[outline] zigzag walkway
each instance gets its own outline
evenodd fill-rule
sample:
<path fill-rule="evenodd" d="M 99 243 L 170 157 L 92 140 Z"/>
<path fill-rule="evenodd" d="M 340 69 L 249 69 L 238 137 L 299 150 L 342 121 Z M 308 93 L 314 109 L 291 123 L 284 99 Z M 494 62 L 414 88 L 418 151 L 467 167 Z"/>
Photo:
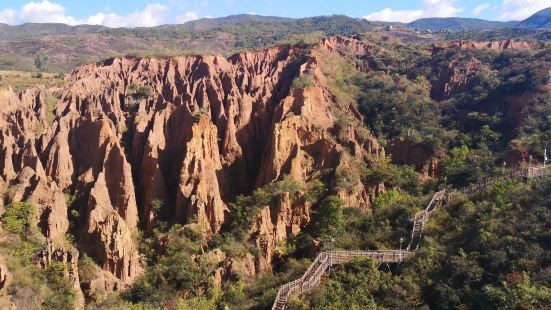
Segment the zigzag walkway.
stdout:
<path fill-rule="evenodd" d="M 287 303 L 292 296 L 299 295 L 308 291 L 319 283 L 326 270 L 332 266 L 348 262 L 357 257 L 367 257 L 382 263 L 400 263 L 410 258 L 418 248 L 422 237 L 425 225 L 436 210 L 441 207 L 447 194 L 446 189 L 438 192 L 434 195 L 426 208 L 416 213 L 413 219 L 413 226 L 410 242 L 405 250 L 380 250 L 358 251 L 325 251 L 320 253 L 315 260 L 301 278 L 295 280 L 282 285 L 279 290 L 273 305 L 272 310 L 283 310 L 287 308 Z M 505 178 L 510 179 L 520 178 L 533 179 L 542 178 L 551 175 L 551 173 L 544 165 L 523 169 L 517 169 L 498 177 L 482 181 L 471 185 L 458 191 L 468 195 L 469 196 L 475 194 L 496 183 L 501 179 Z"/>

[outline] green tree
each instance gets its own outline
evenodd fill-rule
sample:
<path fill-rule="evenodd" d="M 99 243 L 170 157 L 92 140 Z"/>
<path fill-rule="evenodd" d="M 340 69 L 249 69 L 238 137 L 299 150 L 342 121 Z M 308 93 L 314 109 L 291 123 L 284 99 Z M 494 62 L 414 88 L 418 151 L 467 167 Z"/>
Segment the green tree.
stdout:
<path fill-rule="evenodd" d="M 44 279 L 51 291 L 43 303 L 44 309 L 60 310 L 67 309 L 67 310 L 74 309 L 75 297 L 75 293 L 70 282 L 65 276 L 66 264 L 58 261 L 53 261 L 43 272 Z"/>
<path fill-rule="evenodd" d="M 171 209 L 169 207 L 164 201 L 159 200 L 155 200 L 151 202 L 151 207 L 152 211 L 155 216 L 156 220 L 156 225 L 155 223 L 156 228 L 158 228 L 165 231 L 168 227 L 168 222 L 170 222 Z"/>
<path fill-rule="evenodd" d="M 49 58 L 44 52 L 38 52 L 40 53 L 36 54 L 34 62 L 36 68 L 41 71 L 47 71 Z"/>
<path fill-rule="evenodd" d="M 343 203 L 338 196 L 329 196 L 324 199 L 320 206 L 315 212 L 315 217 L 314 221 L 315 225 L 315 230 L 316 234 L 320 237 L 330 236 L 334 238 L 342 236 L 344 232 L 344 226 Z"/>
<path fill-rule="evenodd" d="M 467 146 L 463 145 L 464 146 L 453 148 L 450 153 L 450 154 L 445 157 L 443 161 L 444 174 L 448 177 L 453 184 L 464 185 L 468 175 L 468 171 L 469 167 L 468 158 L 470 150 Z"/>
<path fill-rule="evenodd" d="M 498 286 L 488 285 L 484 286 L 483 293 L 488 300 L 499 309 L 528 309 L 528 307 L 533 307 L 539 309 L 543 309 L 551 304 L 551 288 L 534 284 L 531 280 L 528 274 L 512 273 L 508 275 L 507 280 Z"/>
<path fill-rule="evenodd" d="M 169 305 L 177 303 L 179 297 L 187 298 L 200 297 L 213 288 L 210 276 L 214 270 L 214 266 L 204 259 L 196 261 L 192 258 L 200 253 L 203 242 L 203 235 L 189 228 L 178 225 L 174 225 L 164 237 L 168 242 L 166 246 L 165 253 L 161 255 L 133 285 L 128 291 L 123 294 L 123 298 L 134 303 L 140 303 L 158 308 L 165 308 Z"/>

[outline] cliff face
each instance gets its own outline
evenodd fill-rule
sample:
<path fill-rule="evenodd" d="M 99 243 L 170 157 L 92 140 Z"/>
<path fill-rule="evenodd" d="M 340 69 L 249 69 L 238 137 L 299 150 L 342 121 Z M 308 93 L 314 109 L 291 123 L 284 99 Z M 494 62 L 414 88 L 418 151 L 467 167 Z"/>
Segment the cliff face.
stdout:
<path fill-rule="evenodd" d="M 36 88 L 17 95 L 9 88 L 0 98 L 0 177 L 7 184 L 6 203 L 27 200 L 38 207 L 37 220 L 45 235 L 52 240 L 63 238 L 70 227 L 77 240 L 77 248 L 93 258 L 107 272 L 105 288 L 114 289 L 131 283 L 142 271 L 135 236 L 139 228 L 150 230 L 156 220 L 152 202 L 163 201 L 174 218 L 183 223 L 196 221 L 207 236 L 219 232 L 227 219 L 228 205 L 239 194 L 248 194 L 255 188 L 288 176 L 299 182 L 309 182 L 319 171 L 351 166 L 352 159 L 367 162 L 369 157 L 384 155 L 384 151 L 373 137 L 360 137 L 352 126 L 347 129 L 348 142 L 344 146 L 331 135 L 336 123 L 335 108 L 359 120 L 359 114 L 348 107 L 338 107 L 319 65 L 324 53 L 332 53 L 344 58 L 343 50 L 353 50 L 353 57 L 367 57 L 369 48 L 353 38 L 337 38 L 323 42 L 308 55 L 300 48 L 283 47 L 239 54 L 226 59 L 218 56 L 186 56 L 170 58 L 119 58 L 80 67 L 72 73 L 64 87 L 52 89 Z M 256 235 L 261 254 L 256 264 L 258 269 L 270 269 L 276 243 L 296 233 L 309 222 L 312 204 L 300 199 L 292 202 L 283 194 L 274 205 L 266 206 L 256 220 L 250 235 Z M 367 186 L 358 181 L 353 189 L 336 193 L 352 206 L 368 209 L 373 196 L 384 189 L 381 183 Z M 292 79 L 311 76 L 311 84 L 303 88 L 291 88 Z M 249 261 L 241 268 L 238 262 L 226 262 L 251 274 Z M 70 224 L 67 214 L 79 214 Z"/>
<path fill-rule="evenodd" d="M 508 39 L 504 40 L 490 41 L 483 42 L 485 41 L 460 41 L 452 42 L 451 45 L 456 46 L 460 48 L 467 49 L 488 49 L 500 51 L 507 50 L 534 50 L 541 49 L 545 47 L 545 43 L 541 41 L 533 41 L 519 40 Z"/>
<path fill-rule="evenodd" d="M 488 69 L 489 64 L 482 61 L 467 53 L 455 53 L 466 57 L 456 57 L 446 52 L 457 50 L 467 50 L 471 49 L 484 50 L 491 52 L 520 51 L 530 51 L 543 50 L 547 45 L 541 41 L 508 40 L 488 41 L 457 41 L 442 43 L 432 47 L 432 59 L 446 59 L 442 62 L 434 64 L 432 72 L 434 76 L 431 87 L 431 97 L 436 100 L 440 101 L 448 99 L 456 95 L 464 92 L 476 86 L 471 83 L 476 75 L 482 70 Z"/>
<path fill-rule="evenodd" d="M 455 95 L 465 91 L 470 87 L 470 81 L 474 78 L 475 74 L 482 69 L 483 65 L 478 59 L 473 58 L 466 61 L 454 59 L 449 61 L 445 66 L 436 66 L 433 68 L 433 72 L 436 78 L 432 84 L 431 91 L 431 97 L 436 100 L 441 101 L 452 97 Z M 434 48 L 433 54 L 436 54 L 443 50 L 441 48 Z"/>

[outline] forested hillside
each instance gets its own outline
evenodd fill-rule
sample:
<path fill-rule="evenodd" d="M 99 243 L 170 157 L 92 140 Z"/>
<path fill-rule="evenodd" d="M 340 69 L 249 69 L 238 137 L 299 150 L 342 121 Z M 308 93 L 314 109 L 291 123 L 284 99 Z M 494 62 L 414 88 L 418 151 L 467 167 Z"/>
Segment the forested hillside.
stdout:
<path fill-rule="evenodd" d="M 430 224 L 421 247 L 411 262 L 388 269 L 370 261 L 357 261 L 335 269 L 322 286 L 306 296 L 292 301 L 289 309 L 332 309 L 348 307 L 352 309 L 384 309 L 429 307 L 433 309 L 546 309 L 551 301 L 551 272 L 550 247 L 551 204 L 548 193 L 551 189 L 550 180 L 528 184 L 522 182 L 504 180 L 472 200 L 460 195 L 451 197 L 451 203 L 438 211 L 436 217 Z M 399 198 L 376 206 L 382 209 L 397 209 L 400 202 Z M 361 228 L 368 219 L 360 219 L 356 225 Z"/>
<path fill-rule="evenodd" d="M 126 55 L 153 56 L 170 56 L 192 54 L 222 54 L 228 56 L 239 51 L 269 47 L 273 45 L 299 41 L 303 39 L 311 41 L 327 35 L 350 35 L 373 30 L 379 23 L 338 15 L 296 19 L 247 15 L 236 15 L 227 17 L 194 21 L 179 25 L 165 25 L 149 28 L 110 28 L 99 26 L 71 26 L 60 24 L 27 24 L 16 26 L 0 25 L 0 70 L 15 70 L 34 71 L 33 58 L 41 51 L 49 56 L 49 72 L 69 72 L 78 65 L 103 60 L 110 57 Z"/>
<path fill-rule="evenodd" d="M 311 17 L 298 19 L 244 14 L 218 18 L 206 18 L 177 25 L 163 25 L 155 27 L 115 28 L 88 25 L 70 26 L 62 24 L 26 24 L 14 26 L 0 24 L 0 70 L 13 70 L 34 71 L 33 58 L 41 52 L 49 56 L 50 63 L 48 71 L 56 73 L 62 72 L 67 73 L 79 65 L 103 60 L 115 56 L 131 55 L 148 56 L 170 56 L 190 54 L 221 54 L 228 56 L 239 51 L 264 48 L 280 44 L 304 40 L 312 42 L 324 36 L 343 35 L 351 35 L 359 33 L 387 31 L 390 25 L 399 33 L 407 32 L 413 40 L 417 31 L 425 33 L 425 38 L 444 37 L 459 39 L 490 40 L 511 38 L 548 40 L 551 36 L 547 25 L 551 22 L 544 9 L 524 21 L 499 22 L 470 18 L 424 18 L 407 24 L 401 23 L 376 22 L 339 15 Z"/>

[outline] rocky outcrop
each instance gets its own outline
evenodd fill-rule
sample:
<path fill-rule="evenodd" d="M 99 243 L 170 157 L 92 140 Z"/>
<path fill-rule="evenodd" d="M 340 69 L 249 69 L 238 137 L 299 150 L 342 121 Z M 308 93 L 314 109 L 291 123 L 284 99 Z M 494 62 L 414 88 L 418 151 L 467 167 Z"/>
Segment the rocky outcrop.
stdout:
<path fill-rule="evenodd" d="M 215 270 L 212 276 L 214 285 L 220 288 L 223 282 L 230 280 L 241 279 L 245 280 L 253 278 L 256 274 L 255 263 L 255 259 L 252 254 L 248 253 L 241 257 L 236 258 L 227 256 L 226 254 L 219 249 L 215 249 L 211 251 L 194 257 L 194 261 L 198 263 L 199 261 L 206 262 L 210 264 L 218 266 Z"/>
<path fill-rule="evenodd" d="M 189 219 L 195 215 L 203 231 L 210 233 L 217 233 L 224 221 L 224 214 L 228 209 L 222 199 L 220 193 L 220 189 L 218 179 L 218 174 L 221 173 L 222 167 L 218 150 L 218 138 L 216 126 L 210 122 L 209 117 L 201 115 L 197 123 L 192 126 L 192 137 L 186 146 L 186 152 L 181 168 L 179 189 L 176 206 L 176 216 L 179 218 L 185 218 Z"/>
<path fill-rule="evenodd" d="M 490 77 L 493 73 L 486 64 L 472 56 L 459 53 L 449 55 L 449 51 L 461 49 L 486 49 L 498 52 L 503 52 L 511 50 L 540 50 L 546 47 L 545 42 L 507 39 L 508 40 L 488 41 L 464 41 L 466 40 L 447 42 L 434 45 L 432 51 L 433 59 L 437 60 L 448 59 L 444 63 L 436 61 L 433 67 L 433 78 L 431 84 L 431 97 L 438 101 L 445 100 L 468 90 L 472 87 L 471 82 L 477 73 L 483 70 L 487 70 L 487 73 Z"/>
<path fill-rule="evenodd" d="M 64 263 L 64 271 L 65 275 L 69 280 L 73 287 L 75 294 L 75 302 L 74 309 L 84 309 L 84 296 L 81 290 L 78 271 L 78 263 L 79 253 L 77 249 L 73 248 L 66 249 L 64 246 L 56 246 L 51 239 L 47 239 L 47 243 L 40 255 L 40 264 L 42 268 L 45 268 L 55 261 Z"/>
<path fill-rule="evenodd" d="M 3 259 L 0 255 L 0 309 L 4 310 L 15 310 L 16 308 L 15 304 L 12 302 L 10 297 L 7 291 L 7 288 L 11 282 L 12 276 L 7 267 L 3 262 Z"/>
<path fill-rule="evenodd" d="M 292 201 L 289 193 L 282 193 L 275 201 L 272 205 L 264 207 L 255 221 L 251 230 L 251 235 L 254 236 L 254 240 L 260 253 L 257 263 L 257 269 L 260 271 L 266 271 L 271 270 L 273 257 L 277 248 L 278 243 L 286 239 L 290 236 L 296 235 L 305 226 L 309 223 L 311 213 L 310 211 L 311 205 L 303 200 L 299 199 Z"/>
<path fill-rule="evenodd" d="M 140 268 L 138 257 L 137 249 L 132 238 L 132 230 L 137 228 L 129 225 L 117 210 L 112 207 L 113 201 L 110 199 L 104 174 L 100 174 L 96 183 L 90 192 L 88 203 L 86 231 L 84 231 L 80 241 L 86 248 L 86 252 L 91 256 L 95 258 L 104 269 L 109 271 L 126 283 L 131 282 L 134 277 L 139 274 Z"/>
<path fill-rule="evenodd" d="M 11 279 L 11 275 L 8 270 L 8 269 L 5 265 L 0 262 L 0 291 L 2 291 L 6 288 L 7 288 L 9 284 Z"/>
<path fill-rule="evenodd" d="M 319 172 L 353 168 L 354 162 L 368 163 L 370 158 L 384 155 L 384 150 L 371 135 L 361 134 L 352 126 L 346 129 L 344 142 L 335 138 L 336 111 L 360 122 L 362 118 L 353 107 L 339 105 L 320 66 L 327 54 L 358 62 L 369 56 L 370 46 L 353 37 L 337 37 L 325 40 L 309 54 L 301 47 L 280 47 L 238 54 L 228 58 L 217 56 L 186 56 L 167 58 L 118 58 L 77 68 L 67 79 L 67 84 L 60 88 L 36 88 L 17 94 L 8 89 L 0 98 L 0 176 L 10 189 L 6 201 L 29 201 L 37 207 L 37 219 L 45 235 L 54 241 L 62 238 L 69 231 L 76 236 L 79 249 L 92 258 L 102 269 L 101 277 L 85 282 L 89 290 L 109 290 L 123 288 L 132 282 L 142 271 L 135 238 L 138 228 L 153 229 L 158 216 L 152 206 L 162 204 L 170 219 L 183 223 L 196 222 L 207 236 L 220 232 L 227 217 L 228 205 L 240 194 L 249 194 L 254 189 L 289 176 L 302 185 L 319 176 Z M 297 233 L 309 223 L 311 211 L 315 204 L 304 199 L 301 192 L 294 200 L 283 192 L 271 205 L 263 208 L 250 234 L 262 252 L 252 268 L 252 256 L 241 260 L 225 260 L 223 268 L 231 274 L 251 275 L 258 270 L 269 270 L 279 242 Z M 373 198 L 384 189 L 383 184 L 367 184 L 357 181 L 350 190 L 336 192 L 349 206 L 368 209 Z M 292 80 L 311 76 L 312 84 L 303 88 L 291 88 Z M 73 223 L 68 221 L 69 207 Z"/>
<path fill-rule="evenodd" d="M 435 179 L 441 175 L 442 166 L 442 159 L 445 154 L 444 150 L 433 152 L 425 146 L 419 144 L 407 139 L 398 139 L 393 141 L 388 145 L 387 150 L 391 157 L 393 163 L 403 165 L 412 165 L 419 173 L 420 179 L 422 182 Z"/>
<path fill-rule="evenodd" d="M 478 41 L 464 41 L 466 40 L 452 42 L 451 44 L 460 48 L 467 49 L 490 49 L 499 51 L 508 50 L 536 50 L 545 48 L 545 43 L 541 41 L 529 41 L 523 40 L 505 39 L 507 40 L 488 41 L 484 42 Z"/>
<path fill-rule="evenodd" d="M 336 53 L 343 57 L 357 56 L 364 57 L 369 55 L 369 53 L 373 47 L 372 46 L 361 41 L 359 35 L 349 37 L 347 36 L 335 36 L 326 38 L 322 38 L 320 45 L 323 49 L 327 50 L 333 53 Z"/>
<path fill-rule="evenodd" d="M 18 175 L 16 179 L 12 180 L 6 194 L 10 202 L 19 202 L 26 201 L 32 204 L 37 209 L 35 213 L 36 221 L 46 237 L 58 240 L 63 238 L 68 228 L 69 224 L 67 216 L 67 208 L 64 195 L 55 183 L 47 181 L 42 171 L 38 173 L 29 166 L 25 166 Z"/>
<path fill-rule="evenodd" d="M 469 60 L 457 59 L 451 60 L 447 65 L 441 66 L 435 66 L 433 69 L 433 73 L 436 77 L 432 83 L 431 90 L 431 96 L 434 100 L 441 101 L 452 97 L 455 95 L 468 90 L 470 86 L 470 82 L 476 74 L 482 69 L 483 65 L 480 61 L 474 58 L 467 59 Z M 433 53 L 437 53 L 442 50 L 439 48 L 435 48 Z"/>

